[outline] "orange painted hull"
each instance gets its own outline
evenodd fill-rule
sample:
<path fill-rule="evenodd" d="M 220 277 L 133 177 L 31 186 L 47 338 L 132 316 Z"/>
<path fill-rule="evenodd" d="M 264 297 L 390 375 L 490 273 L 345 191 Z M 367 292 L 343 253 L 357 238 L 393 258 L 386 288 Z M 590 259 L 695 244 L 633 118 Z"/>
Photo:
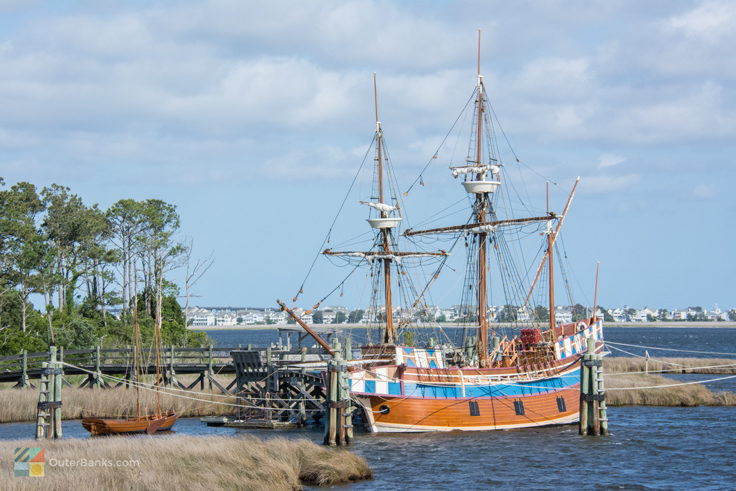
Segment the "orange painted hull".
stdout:
<path fill-rule="evenodd" d="M 554 392 L 516 397 L 460 398 L 439 399 L 374 396 L 368 398 L 373 417 L 373 429 L 378 432 L 466 431 L 480 431 L 575 423 L 578 419 L 579 385 Z M 523 403 L 523 409 L 519 406 L 519 402 Z"/>
<path fill-rule="evenodd" d="M 146 433 L 151 434 L 162 431 L 169 431 L 177 419 L 176 413 L 172 411 L 162 415 L 152 415 L 138 418 L 116 419 L 88 418 L 82 418 L 82 426 L 93 435 L 103 435 L 137 433 Z"/>

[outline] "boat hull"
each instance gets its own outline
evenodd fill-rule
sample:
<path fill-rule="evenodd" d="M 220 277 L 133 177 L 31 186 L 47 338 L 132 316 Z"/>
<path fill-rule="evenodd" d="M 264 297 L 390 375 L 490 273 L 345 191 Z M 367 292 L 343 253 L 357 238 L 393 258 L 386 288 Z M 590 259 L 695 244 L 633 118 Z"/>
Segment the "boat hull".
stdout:
<path fill-rule="evenodd" d="M 134 433 L 145 433 L 152 434 L 158 432 L 170 430 L 178 418 L 174 411 L 163 415 L 153 415 L 137 418 L 115 419 L 91 418 L 82 418 L 82 426 L 93 435 L 131 434 Z"/>
<path fill-rule="evenodd" d="M 501 397 L 434 399 L 425 398 L 377 397 L 361 398 L 369 403 L 371 415 L 369 418 L 371 429 L 376 432 L 476 431 L 485 431 L 567 424 L 576 423 L 579 417 L 579 384 L 562 390 L 543 394 L 529 395 L 518 397 Z"/>

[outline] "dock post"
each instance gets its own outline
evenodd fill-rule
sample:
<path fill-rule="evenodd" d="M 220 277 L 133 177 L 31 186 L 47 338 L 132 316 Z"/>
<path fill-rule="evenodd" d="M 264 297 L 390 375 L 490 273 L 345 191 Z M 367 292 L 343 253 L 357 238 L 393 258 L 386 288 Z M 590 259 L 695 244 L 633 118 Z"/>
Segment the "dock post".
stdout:
<path fill-rule="evenodd" d="M 61 412 L 62 398 L 63 366 L 61 362 L 55 359 L 55 347 L 52 346 L 51 359 L 51 365 L 54 372 L 52 376 L 54 381 L 54 395 L 53 400 L 54 404 L 53 409 L 53 421 L 54 425 L 53 430 L 53 439 L 62 439 L 62 416 Z M 62 346 L 61 351 L 63 358 L 63 348 Z"/>
<path fill-rule="evenodd" d="M 340 379 L 340 403 L 345 406 L 340 410 L 343 411 L 343 417 L 339 418 L 343 436 L 342 441 L 342 445 L 348 445 L 352 443 L 353 437 L 352 415 L 353 409 L 350 398 L 350 384 L 349 373 L 347 369 L 347 363 L 344 359 L 340 367 L 339 375 Z"/>
<path fill-rule="evenodd" d="M 579 433 L 583 435 L 608 435 L 608 429 L 602 363 L 602 355 L 595 355 L 595 339 L 591 336 L 587 341 L 587 351 L 581 362 L 581 384 Z"/>
<path fill-rule="evenodd" d="M 37 407 L 36 434 L 35 435 L 36 439 L 58 439 L 62 438 L 61 401 L 62 380 L 61 373 L 61 363 L 57 361 L 57 354 L 56 347 L 52 345 L 49 348 L 49 361 L 42 363 L 41 379 L 39 383 L 39 399 Z"/>
<path fill-rule="evenodd" d="M 17 383 L 13 388 L 26 388 L 29 384 L 28 373 L 27 350 L 23 349 L 21 352 L 21 375 Z"/>
<path fill-rule="evenodd" d="M 209 389 L 212 390 L 212 379 L 214 375 L 213 366 L 213 348 L 212 344 L 209 345 L 208 354 L 208 373 Z M 204 388 L 203 384 L 202 386 L 202 390 Z"/>
<path fill-rule="evenodd" d="M 352 351 L 351 340 L 349 337 L 345 339 L 344 350 L 344 360 L 347 361 L 352 359 Z"/>
<path fill-rule="evenodd" d="M 98 344 L 96 347 L 95 370 L 93 377 L 93 384 L 90 384 L 90 387 L 94 386 L 95 387 L 102 387 L 101 366 L 101 358 L 100 347 Z"/>
<path fill-rule="evenodd" d="M 342 397 L 341 384 L 342 379 L 340 375 L 341 368 L 345 369 L 346 367 L 342 358 L 340 342 L 337 338 L 332 338 L 332 346 L 334 354 L 333 358 L 328 361 L 327 370 L 327 392 L 325 430 L 324 444 L 329 446 L 342 445 L 345 443 L 345 434 L 344 413 L 343 402 L 339 399 Z"/>
<path fill-rule="evenodd" d="M 169 351 L 169 372 L 168 381 L 170 386 L 174 386 L 175 382 L 175 370 L 174 366 L 175 364 L 174 351 L 174 347 L 175 346 L 171 345 Z"/>

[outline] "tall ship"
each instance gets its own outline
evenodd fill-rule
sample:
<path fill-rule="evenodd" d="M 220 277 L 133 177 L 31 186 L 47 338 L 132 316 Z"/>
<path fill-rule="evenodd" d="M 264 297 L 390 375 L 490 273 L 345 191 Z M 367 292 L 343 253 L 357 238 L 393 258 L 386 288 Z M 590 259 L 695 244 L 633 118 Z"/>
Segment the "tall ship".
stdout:
<path fill-rule="evenodd" d="M 555 267 L 558 263 L 557 240 L 580 179 L 575 181 L 562 213 L 550 211 L 548 190 L 546 213 L 513 215 L 520 207 L 511 205 L 511 197 L 520 195 L 517 188 L 506 189 L 510 172 L 501 155 L 495 135 L 500 126 L 488 98 L 480 66 L 480 36 L 479 32 L 477 80 L 472 94 L 457 121 L 466 121 L 466 153 L 459 162 L 450 162 L 447 183 L 460 179 L 464 198 L 422 223 L 443 226 L 404 228 L 405 208 L 388 155 L 378 111 L 374 74 L 376 129 L 371 147 L 374 151 L 370 195 L 359 202 L 368 207 L 369 246 L 361 250 L 326 247 L 321 254 L 348 267 L 347 277 L 303 315 L 317 310 L 326 299 L 345 288 L 347 280 L 364 267 L 371 303 L 361 320 L 367 328 L 377 327 L 378 337 L 369 329 L 348 365 L 351 396 L 361 409 L 367 429 L 374 432 L 477 431 L 568 424 L 578 421 L 580 394 L 580 364 L 589 338 L 594 338 L 597 353 L 603 349 L 602 320 L 596 316 L 596 307 L 575 319 L 558 319 L 555 298 Z M 453 324 L 432 312 L 428 301 L 441 276 L 462 275 L 460 303 L 454 310 Z M 424 185 L 424 172 L 441 160 L 441 145 L 415 182 Z M 448 260 L 464 253 L 465 262 L 453 268 Z M 443 220 L 461 215 L 465 222 L 445 224 Z M 516 244 L 524 239 L 538 244 L 532 248 Z M 493 307 L 492 299 L 503 299 L 503 307 Z M 303 282 L 293 302 L 305 292 Z M 401 250 L 407 243 L 414 251 Z M 325 242 L 332 240 L 332 227 Z"/>

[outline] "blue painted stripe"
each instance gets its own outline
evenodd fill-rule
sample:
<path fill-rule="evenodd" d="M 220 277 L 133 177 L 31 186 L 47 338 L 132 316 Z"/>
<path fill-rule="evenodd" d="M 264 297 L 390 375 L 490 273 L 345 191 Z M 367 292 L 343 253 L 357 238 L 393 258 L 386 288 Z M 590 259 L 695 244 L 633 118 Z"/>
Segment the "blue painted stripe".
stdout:
<path fill-rule="evenodd" d="M 365 382 L 365 392 L 368 393 L 375 393 L 375 381 L 367 380 Z"/>
<path fill-rule="evenodd" d="M 465 385 L 465 398 L 520 396 L 542 394 L 567 388 L 579 383 L 579 370 L 560 377 L 530 382 L 521 382 L 517 384 L 473 385 Z M 462 385 L 442 386 L 411 383 L 405 382 L 405 396 L 410 397 L 439 398 L 463 398 Z M 369 392 L 367 386 L 365 392 Z"/>
<path fill-rule="evenodd" d="M 389 382 L 388 385 L 388 393 L 392 395 L 401 395 L 401 384 L 396 382 Z"/>

